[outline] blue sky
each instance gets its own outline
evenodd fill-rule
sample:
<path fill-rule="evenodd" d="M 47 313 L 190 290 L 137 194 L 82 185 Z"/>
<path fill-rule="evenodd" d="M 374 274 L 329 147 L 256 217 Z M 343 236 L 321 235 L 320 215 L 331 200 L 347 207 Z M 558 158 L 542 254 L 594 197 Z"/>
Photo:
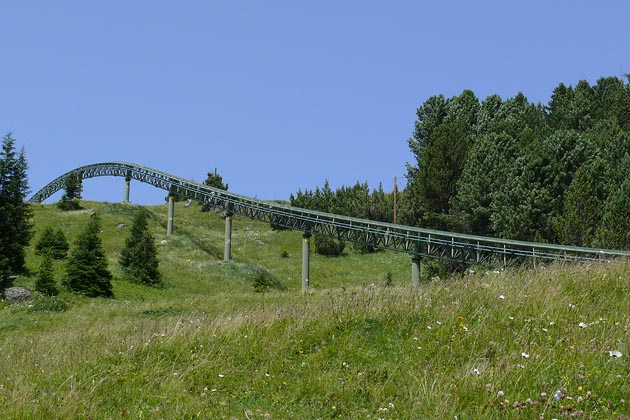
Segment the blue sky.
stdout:
<path fill-rule="evenodd" d="M 583 79 L 593 84 L 601 77 L 630 73 L 630 3 L 624 0 L 576 1 L 361 1 L 139 1 L 24 1 L 1 1 L 0 134 L 12 133 L 19 147 L 24 146 L 30 167 L 29 178 L 32 193 L 63 172 L 85 164 L 106 161 L 131 161 L 201 182 L 216 167 L 233 192 L 265 199 L 286 199 L 300 188 L 313 189 L 328 179 L 333 188 L 365 181 L 373 188 L 382 182 L 385 190 L 391 190 L 394 176 L 404 177 L 405 163 L 413 159 L 406 142 L 413 130 L 416 109 L 432 95 L 454 96 L 469 88 L 481 99 L 495 93 L 506 99 L 522 91 L 532 102 L 548 103 L 551 91 L 561 82 L 571 86 Z M 124 191 L 124 180 L 100 178 L 85 182 L 84 199 L 120 202 Z M 134 182 L 130 199 L 141 204 L 163 203 L 164 191 Z"/>

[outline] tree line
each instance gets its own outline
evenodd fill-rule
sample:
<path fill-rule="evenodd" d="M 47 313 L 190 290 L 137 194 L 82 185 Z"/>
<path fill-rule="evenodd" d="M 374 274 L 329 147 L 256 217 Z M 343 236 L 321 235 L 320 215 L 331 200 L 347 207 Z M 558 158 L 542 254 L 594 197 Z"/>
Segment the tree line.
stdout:
<path fill-rule="evenodd" d="M 408 144 L 414 159 L 407 166 L 407 186 L 398 196 L 398 222 L 407 225 L 520 240 L 547 242 L 593 247 L 630 249 L 630 84 L 614 77 L 600 78 L 594 86 L 583 80 L 574 87 L 560 83 L 553 91 L 548 105 L 530 103 L 522 93 L 505 100 L 495 94 L 480 101 L 470 89 L 450 98 L 439 95 L 430 97 L 418 109 L 413 132 Z M 383 221 L 392 222 L 392 195 L 382 192 L 382 186 L 370 193 L 366 183 L 331 191 L 327 183 L 322 187 L 291 195 L 291 204 L 300 207 Z"/>

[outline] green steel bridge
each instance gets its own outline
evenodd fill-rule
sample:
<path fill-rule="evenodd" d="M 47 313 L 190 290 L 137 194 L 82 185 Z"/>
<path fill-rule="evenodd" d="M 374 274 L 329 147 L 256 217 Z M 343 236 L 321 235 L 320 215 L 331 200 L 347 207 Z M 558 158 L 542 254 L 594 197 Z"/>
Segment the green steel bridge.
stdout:
<path fill-rule="evenodd" d="M 173 230 L 174 208 L 173 196 L 183 197 L 225 209 L 225 246 L 224 261 L 231 261 L 231 235 L 232 215 L 237 214 L 303 233 L 302 289 L 309 287 L 309 271 L 310 239 L 313 234 L 327 236 L 346 241 L 365 244 L 377 248 L 410 254 L 412 265 L 412 285 L 417 288 L 420 283 L 420 262 L 422 257 L 445 259 L 470 264 L 488 263 L 493 265 L 506 267 L 529 260 L 535 265 L 537 261 L 595 262 L 630 256 L 630 252 L 614 250 L 586 248 L 502 239 L 420 228 L 380 222 L 309 210 L 268 202 L 228 192 L 150 168 L 131 163 L 117 162 L 105 162 L 78 167 L 56 178 L 32 196 L 28 202 L 39 204 L 64 187 L 66 178 L 72 176 L 84 179 L 105 176 L 122 177 L 126 179 L 125 202 L 129 202 L 130 181 L 135 180 L 152 185 L 169 192 L 167 235 L 171 235 Z"/>

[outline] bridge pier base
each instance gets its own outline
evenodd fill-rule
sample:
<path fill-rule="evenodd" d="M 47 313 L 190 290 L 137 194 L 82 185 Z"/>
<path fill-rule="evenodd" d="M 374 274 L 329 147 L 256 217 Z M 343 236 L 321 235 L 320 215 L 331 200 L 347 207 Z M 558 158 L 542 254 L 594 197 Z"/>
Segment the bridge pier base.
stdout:
<path fill-rule="evenodd" d="M 173 196 L 169 195 L 168 198 L 168 206 L 167 227 L 167 236 L 172 236 L 173 232 L 174 207 L 174 200 Z"/>
<path fill-rule="evenodd" d="M 310 262 L 310 241 L 312 236 L 310 232 L 303 232 L 303 241 L 302 264 L 302 290 L 307 290 L 309 287 Z"/>
<path fill-rule="evenodd" d="M 415 255 L 413 256 L 412 257 L 412 287 L 415 288 L 419 288 L 420 284 L 421 266 L 421 258 L 419 255 Z"/>
<path fill-rule="evenodd" d="M 233 213 L 228 210 L 225 214 L 225 235 L 224 258 L 224 262 L 228 263 L 232 260 L 231 253 L 231 247 L 232 225 L 232 219 Z"/>

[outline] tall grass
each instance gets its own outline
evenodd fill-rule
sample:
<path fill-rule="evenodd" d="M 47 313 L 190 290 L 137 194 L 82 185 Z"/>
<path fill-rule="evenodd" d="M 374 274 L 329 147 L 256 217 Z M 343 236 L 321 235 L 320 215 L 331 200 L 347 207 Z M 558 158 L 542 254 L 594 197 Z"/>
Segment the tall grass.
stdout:
<path fill-rule="evenodd" d="M 224 264 L 211 250 L 223 241 L 219 216 L 176 209 L 176 237 L 166 238 L 163 233 L 163 208 L 154 208 L 153 229 L 161 244 L 160 257 L 168 287 L 157 289 L 115 281 L 115 299 L 89 299 L 63 294 L 68 310 L 45 312 L 26 305 L 0 307 L 0 411 L 5 418 L 43 418 L 244 419 L 365 418 L 378 419 L 473 418 L 494 419 L 566 418 L 625 419 L 629 417 L 630 375 L 629 350 L 630 308 L 630 266 L 622 262 L 603 266 L 551 266 L 534 270 L 468 272 L 467 276 L 424 283 L 418 291 L 408 287 L 409 257 L 392 253 L 362 255 L 351 252 L 340 259 L 314 258 L 313 275 L 320 269 L 316 287 L 305 293 L 298 291 L 300 234 L 273 231 L 260 223 L 238 219 L 233 238 L 236 263 Z M 93 210 L 103 212 L 104 240 L 114 272 L 118 244 L 125 239 L 117 225 L 131 219 L 120 206 L 91 204 Z M 286 285 L 289 290 L 255 293 L 251 275 L 262 267 Z M 36 225 L 54 219 L 82 221 L 83 214 L 56 216 L 54 208 L 37 208 Z M 385 286 L 387 273 L 393 273 L 394 285 Z M 68 222 L 69 240 L 78 228 Z M 36 265 L 37 257 L 29 254 L 29 264 Z M 30 278 L 19 280 L 28 286 Z"/>

